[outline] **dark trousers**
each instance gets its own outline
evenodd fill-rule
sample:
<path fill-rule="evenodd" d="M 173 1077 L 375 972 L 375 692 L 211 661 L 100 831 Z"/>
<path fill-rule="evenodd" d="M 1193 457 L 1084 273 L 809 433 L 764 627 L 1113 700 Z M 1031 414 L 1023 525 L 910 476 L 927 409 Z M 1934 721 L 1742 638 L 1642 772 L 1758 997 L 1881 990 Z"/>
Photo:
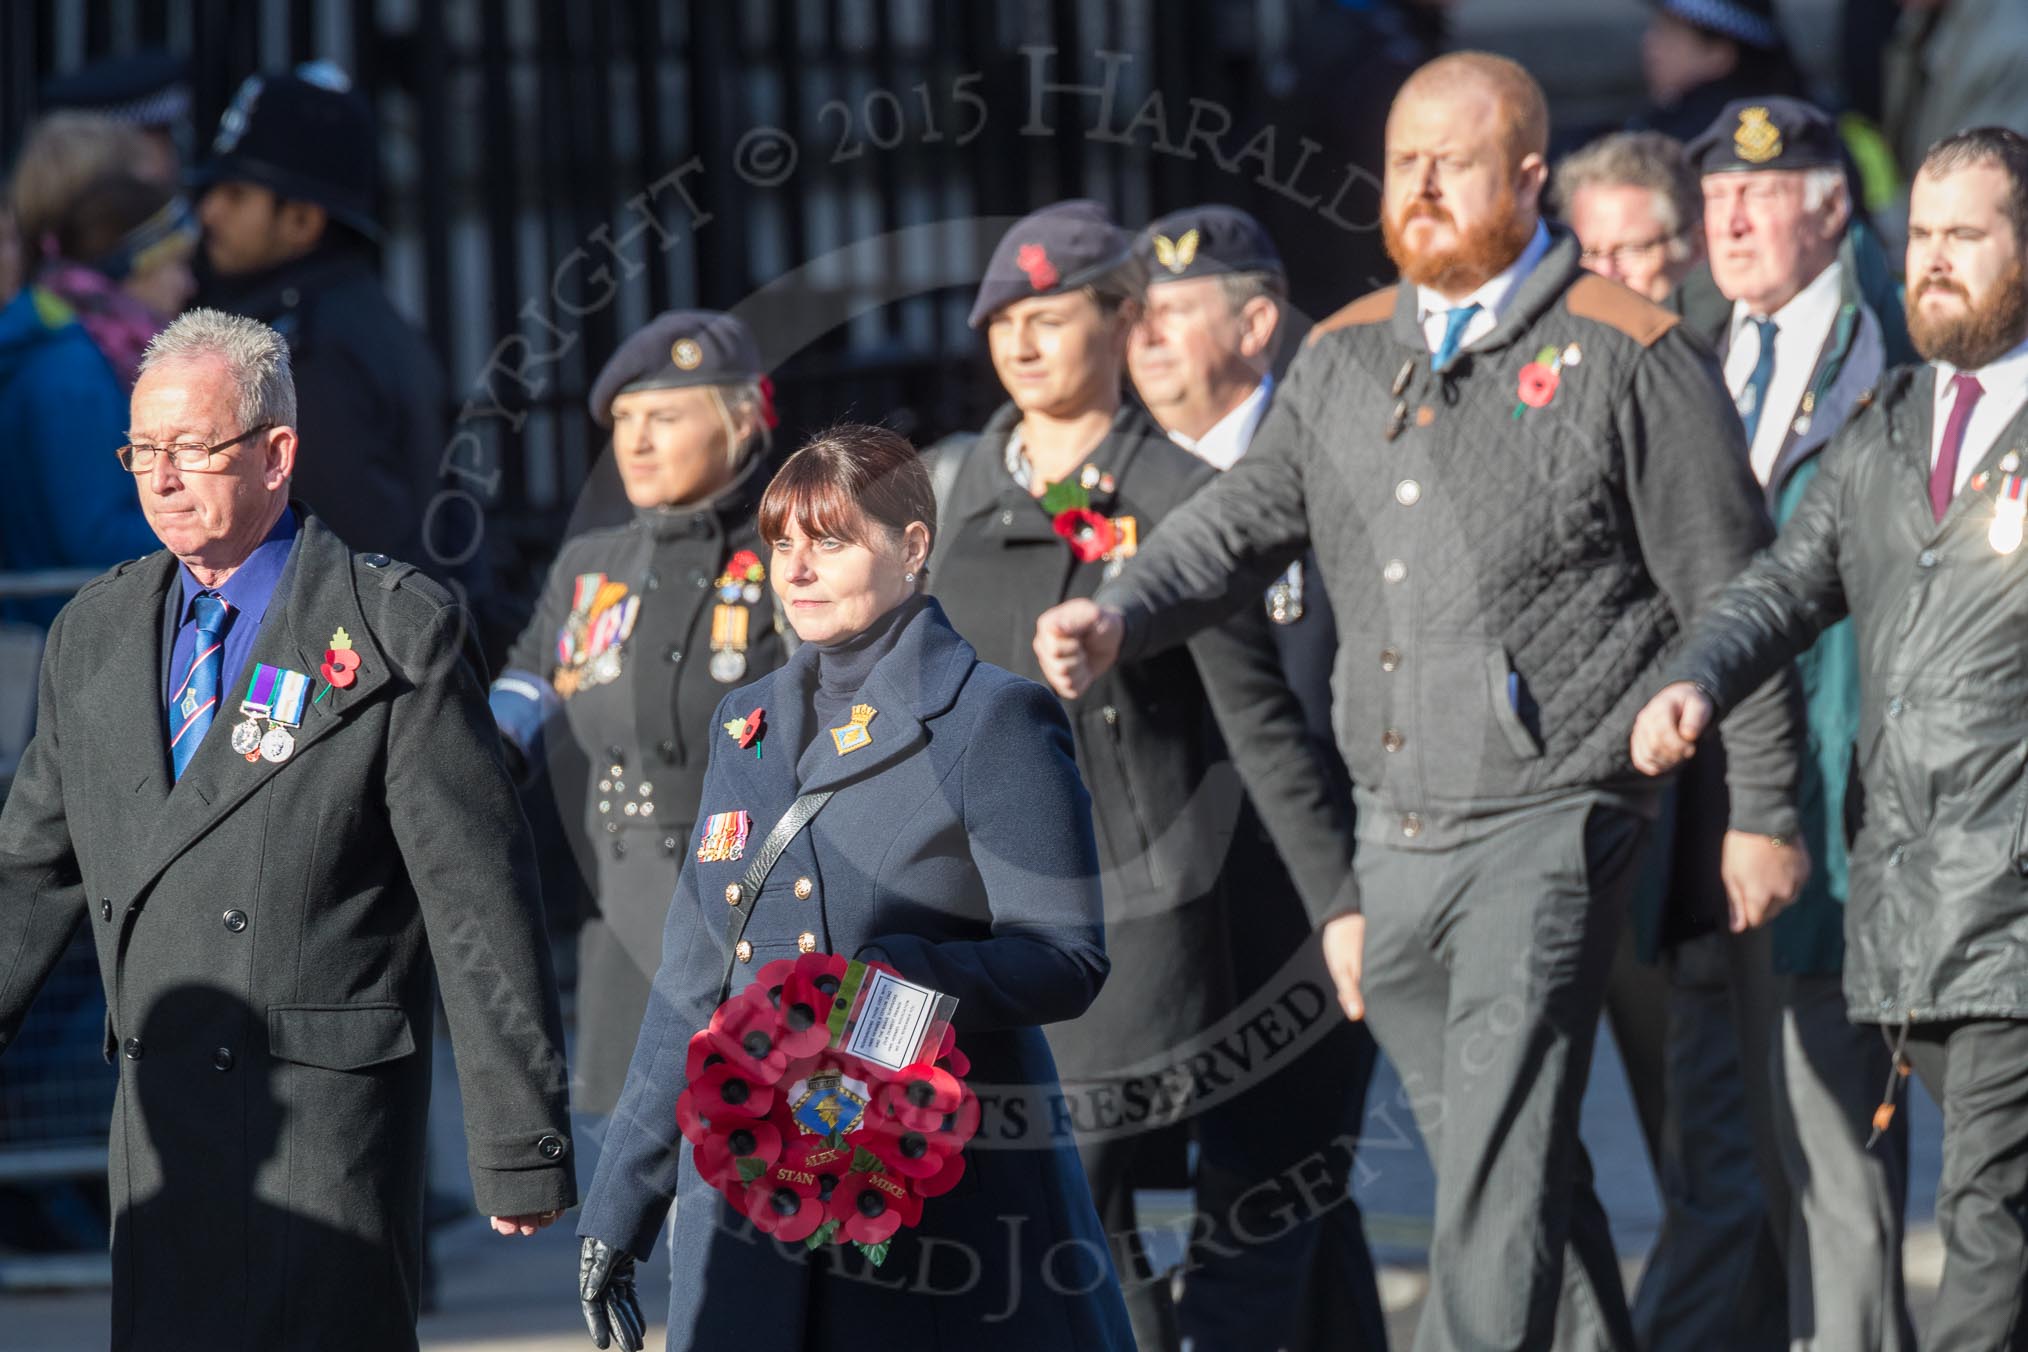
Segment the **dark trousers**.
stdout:
<path fill-rule="evenodd" d="M 1945 1267 L 1924 1345 L 1926 1352 L 1985 1352 L 2028 1348 L 2028 1183 L 2028 1020 L 1980 1019 L 1916 1025 L 1909 1032 L 1906 1057 L 1943 1110 L 1943 1161 L 1935 1214 L 1945 1247 Z"/>
<path fill-rule="evenodd" d="M 1078 1149 L 1097 1211 L 1110 1244 L 1138 1352 L 1177 1352 L 1180 1342 L 1169 1273 L 1156 1273 L 1146 1251 L 1145 1237 L 1140 1233 L 1134 1196 L 1135 1164 L 1142 1145 L 1159 1140 L 1159 1132 L 1102 1137 L 1079 1142 Z"/>
<path fill-rule="evenodd" d="M 1684 941 L 1664 954 L 1662 979 L 1667 990 L 1666 1109 L 1658 1174 L 1665 1218 L 1636 1290 L 1631 1312 L 1643 1352 L 1697 1352 L 1720 1346 L 1739 1352 L 1779 1352 L 1788 1346 L 1785 1238 L 1790 1205 L 1775 1130 L 1771 1054 L 1778 1022 L 1769 939 L 1765 930 L 1736 935 L 1721 930 Z"/>
<path fill-rule="evenodd" d="M 1362 1216 L 1350 1193 L 1355 1147 L 1377 1051 L 1368 1030 L 1342 1021 L 1338 1027 L 1253 1090 L 1213 1106 L 1197 1120 L 1199 1151 L 1197 1186 L 1198 1238 L 1186 1260 L 1178 1323 L 1193 1352 L 1386 1352 L 1386 1329 Z M 1336 1012 L 1317 939 L 1312 935 L 1297 951 L 1299 972 Z"/>
<path fill-rule="evenodd" d="M 1437 1173 L 1429 1291 L 1415 1341 L 1417 1352 L 1492 1352 L 1496 1349 L 1632 1349 L 1633 1340 L 1612 1239 L 1577 1128 L 1609 971 L 1647 824 L 1636 815 L 1577 796 L 1554 805 L 1513 814 L 1477 840 L 1438 852 L 1364 846 L 1356 858 L 1368 929 L 1364 967 L 1369 1025 L 1399 1073 Z"/>

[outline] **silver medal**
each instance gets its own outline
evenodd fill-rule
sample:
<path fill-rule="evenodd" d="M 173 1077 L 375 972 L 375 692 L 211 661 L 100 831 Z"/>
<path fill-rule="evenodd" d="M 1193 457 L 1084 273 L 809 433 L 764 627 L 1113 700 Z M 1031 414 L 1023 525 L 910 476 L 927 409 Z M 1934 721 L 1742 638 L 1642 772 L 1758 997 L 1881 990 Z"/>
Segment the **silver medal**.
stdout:
<path fill-rule="evenodd" d="M 259 750 L 262 757 L 269 762 L 279 763 L 287 759 L 293 752 L 295 744 L 293 737 L 285 727 L 273 726 L 259 739 Z"/>
<path fill-rule="evenodd" d="M 621 671 L 621 649 L 616 645 L 602 650 L 591 661 L 587 670 L 593 684 L 602 684 L 609 683 L 617 678 Z"/>
<path fill-rule="evenodd" d="M 231 746 L 235 753 L 245 756 L 257 750 L 261 743 L 261 729 L 256 719 L 248 718 L 233 727 L 231 734 Z"/>
<path fill-rule="evenodd" d="M 762 598 L 762 589 L 759 583 L 748 582 L 744 585 L 741 591 L 741 598 L 745 603 L 750 605 L 758 603 Z"/>
<path fill-rule="evenodd" d="M 709 672 L 713 679 L 721 683 L 733 683 L 741 679 L 747 671 L 747 660 L 743 651 L 724 649 L 714 652 L 709 664 Z"/>

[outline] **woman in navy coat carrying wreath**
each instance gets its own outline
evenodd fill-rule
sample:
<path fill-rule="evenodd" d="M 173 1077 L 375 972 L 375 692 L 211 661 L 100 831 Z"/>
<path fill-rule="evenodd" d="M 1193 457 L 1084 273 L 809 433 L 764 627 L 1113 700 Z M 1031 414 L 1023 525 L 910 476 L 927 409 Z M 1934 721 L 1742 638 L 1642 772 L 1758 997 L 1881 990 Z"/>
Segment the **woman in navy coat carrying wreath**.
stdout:
<path fill-rule="evenodd" d="M 669 1349 L 800 1348 L 1131 1349 L 1118 1281 L 1066 1123 L 1049 1111 L 1058 1080 L 1040 1025 L 1077 1017 L 1094 999 L 1108 973 L 1093 827 L 1062 707 L 1045 688 L 981 661 L 923 590 L 936 507 L 929 479 L 908 441 L 885 429 L 847 425 L 823 435 L 790 458 L 760 502 L 760 526 L 772 585 L 802 644 L 787 665 L 721 702 L 697 821 L 665 927 L 663 955 L 636 1050 L 581 1219 L 580 1295 L 596 1346 L 641 1346 L 631 1275 L 676 1204 Z M 957 999 L 953 1027 L 984 1113 L 959 1184 L 924 1203 L 919 1226 L 900 1230 L 877 1268 L 853 1248 L 776 1243 L 731 1209 L 698 1171 L 675 1121 L 689 1038 L 709 1022 L 726 980 L 736 996 L 769 961 L 815 951 L 889 964 L 905 978 Z M 833 794 L 787 843 L 751 898 L 741 889 L 771 833 L 801 796 Z M 734 851 L 711 822 L 745 812 L 751 839 Z M 727 916 L 742 901 L 748 909 L 736 939 Z"/>

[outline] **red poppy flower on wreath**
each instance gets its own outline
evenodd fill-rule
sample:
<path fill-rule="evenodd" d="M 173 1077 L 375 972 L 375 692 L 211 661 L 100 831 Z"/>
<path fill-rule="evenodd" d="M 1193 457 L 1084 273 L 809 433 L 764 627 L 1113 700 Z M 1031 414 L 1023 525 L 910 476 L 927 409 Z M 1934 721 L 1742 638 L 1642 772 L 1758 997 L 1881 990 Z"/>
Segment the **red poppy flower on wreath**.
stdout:
<path fill-rule="evenodd" d="M 956 1045 L 954 1029 L 946 1026 L 935 1061 L 954 1076 L 961 1078 L 968 1076 L 971 1070 L 969 1059 Z"/>
<path fill-rule="evenodd" d="M 926 1199 L 941 1196 L 949 1192 L 962 1178 L 966 1169 L 966 1158 L 962 1152 L 954 1151 L 943 1157 L 942 1168 L 934 1176 L 912 1179 L 912 1185 L 919 1196 Z"/>
<path fill-rule="evenodd" d="M 1549 365 L 1539 362 L 1529 362 L 1519 372 L 1518 397 L 1522 404 L 1532 408 L 1544 408 L 1552 400 L 1560 382 L 1560 374 Z"/>
<path fill-rule="evenodd" d="M 847 1174 L 836 1187 L 828 1204 L 829 1218 L 839 1221 L 839 1232 L 846 1240 L 868 1245 L 879 1244 L 889 1239 L 905 1224 L 913 1226 L 920 1220 L 921 1202 L 904 1181 L 881 1173 L 853 1171 Z"/>
<path fill-rule="evenodd" d="M 937 1067 L 917 1065 L 904 1070 L 880 1088 L 878 1102 L 883 1116 L 891 1116 L 905 1127 L 918 1131 L 931 1131 L 941 1128 L 946 1115 L 953 1113 L 962 1102 L 962 1091 L 958 1082 L 949 1072 Z"/>
<path fill-rule="evenodd" d="M 777 1090 L 773 1085 L 761 1081 L 732 1061 L 725 1061 L 709 1068 L 686 1090 L 694 1096 L 697 1111 L 706 1121 L 717 1124 L 734 1117 L 765 1118 L 773 1108 Z"/>
<path fill-rule="evenodd" d="M 751 988 L 765 994 L 773 1005 L 778 1009 L 781 991 L 796 969 L 796 960 L 783 958 L 770 961 L 756 971 Z"/>
<path fill-rule="evenodd" d="M 941 1172 L 944 1157 L 950 1150 L 937 1142 L 936 1134 L 908 1127 L 891 1117 L 872 1120 L 856 1137 L 862 1147 L 877 1158 L 886 1172 L 909 1179 L 932 1177 Z"/>
<path fill-rule="evenodd" d="M 744 1199 L 744 1209 L 757 1229 L 780 1241 L 797 1242 L 805 1240 L 828 1219 L 828 1208 L 813 1177 L 804 1172 L 778 1165 L 748 1187 Z"/>
<path fill-rule="evenodd" d="M 1099 560 L 1115 546 L 1115 533 L 1112 521 L 1088 508 L 1070 508 L 1056 515 L 1052 522 L 1054 531 L 1067 541 L 1073 554 L 1080 562 L 1087 563 Z"/>
<path fill-rule="evenodd" d="M 724 1063 L 726 1058 L 718 1049 L 708 1030 L 701 1030 L 692 1036 L 686 1050 L 685 1063 L 685 1082 L 692 1085 L 712 1066 Z"/>
<path fill-rule="evenodd" d="M 708 1180 L 715 1180 L 730 1172 L 737 1175 L 741 1161 L 753 1161 L 748 1170 L 772 1168 L 780 1159 L 783 1145 L 781 1133 L 771 1122 L 733 1119 L 722 1127 L 715 1126 L 695 1145 L 696 1165 Z"/>
<path fill-rule="evenodd" d="M 814 1056 L 826 1048 L 831 1036 L 828 1020 L 832 1010 L 833 996 L 823 993 L 811 976 L 799 972 L 791 975 L 782 988 L 779 1004 L 780 1031 L 778 1037 L 781 1048 L 792 1059 Z M 834 993 L 838 987 L 832 983 L 831 989 Z"/>
<path fill-rule="evenodd" d="M 746 991 L 722 1004 L 712 1017 L 709 1031 L 715 1044 L 732 1064 L 747 1072 L 758 1082 L 772 1084 L 780 1079 L 789 1059 L 777 1043 L 778 1019 L 767 993 L 750 986 Z"/>

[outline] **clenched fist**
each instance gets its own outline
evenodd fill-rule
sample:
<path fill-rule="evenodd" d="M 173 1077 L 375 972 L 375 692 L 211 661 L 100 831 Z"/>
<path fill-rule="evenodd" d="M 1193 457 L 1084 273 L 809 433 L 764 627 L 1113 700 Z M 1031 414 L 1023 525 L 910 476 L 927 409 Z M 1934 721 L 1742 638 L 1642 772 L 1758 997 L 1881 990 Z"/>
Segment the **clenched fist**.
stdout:
<path fill-rule="evenodd" d="M 1063 698 L 1077 698 L 1117 662 L 1124 637 L 1124 620 L 1120 612 L 1080 597 L 1055 606 L 1039 615 L 1032 646 L 1046 681 Z"/>
<path fill-rule="evenodd" d="M 1657 776 L 1673 769 L 1695 754 L 1695 743 L 1710 726 L 1714 711 L 1711 700 L 1691 682 L 1674 682 L 1655 695 L 1637 716 L 1631 738 L 1631 753 L 1634 766 L 1646 775 Z"/>

